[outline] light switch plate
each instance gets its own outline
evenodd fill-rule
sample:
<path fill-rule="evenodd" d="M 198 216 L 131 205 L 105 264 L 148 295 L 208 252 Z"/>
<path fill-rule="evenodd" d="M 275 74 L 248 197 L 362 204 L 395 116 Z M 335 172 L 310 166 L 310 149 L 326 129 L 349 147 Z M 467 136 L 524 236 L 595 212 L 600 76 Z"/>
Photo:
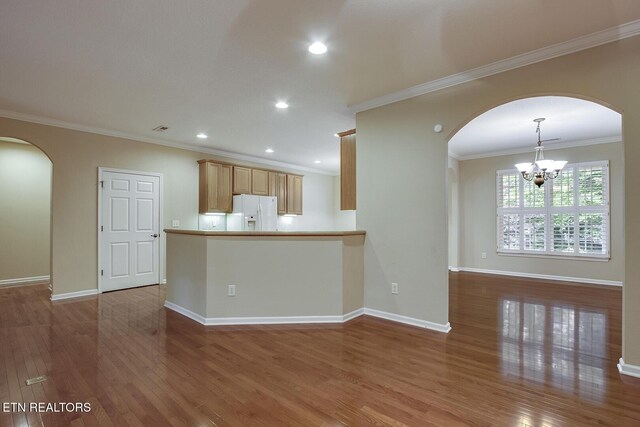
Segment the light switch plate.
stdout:
<path fill-rule="evenodd" d="M 172 221 L 172 227 L 176 228 L 180 226 L 180 221 L 175 219 L 173 220 Z"/>

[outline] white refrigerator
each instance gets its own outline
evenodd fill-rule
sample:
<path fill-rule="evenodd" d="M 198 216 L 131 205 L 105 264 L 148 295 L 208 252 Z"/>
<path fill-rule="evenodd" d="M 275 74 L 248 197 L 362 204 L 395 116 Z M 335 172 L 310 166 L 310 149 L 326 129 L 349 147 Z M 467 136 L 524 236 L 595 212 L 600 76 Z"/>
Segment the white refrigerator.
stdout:
<path fill-rule="evenodd" d="M 246 195 L 239 195 L 233 196 L 233 213 L 227 215 L 227 231 L 277 231 L 277 198 L 270 196 L 264 196 Z"/>

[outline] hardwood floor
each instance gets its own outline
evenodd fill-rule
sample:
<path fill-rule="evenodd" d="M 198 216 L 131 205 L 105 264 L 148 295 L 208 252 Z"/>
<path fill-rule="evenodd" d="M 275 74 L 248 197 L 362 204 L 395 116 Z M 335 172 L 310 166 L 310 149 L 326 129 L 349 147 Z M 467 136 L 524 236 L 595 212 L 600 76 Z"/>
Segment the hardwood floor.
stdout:
<path fill-rule="evenodd" d="M 621 290 L 464 273 L 452 273 L 450 287 L 450 319 L 453 329 L 448 335 L 364 316 L 342 325 L 231 327 L 204 327 L 163 307 L 164 287 L 149 287 L 64 302 L 50 303 L 47 286 L 29 286 L 0 289 L 0 402 L 90 402 L 90 413 L 0 413 L 0 425 L 213 425 L 304 426 L 308 425 L 513 426 L 597 425 L 640 426 L 640 380 L 619 376 L 615 365 L 621 353 Z M 48 381 L 26 387 L 25 379 L 47 374 Z"/>

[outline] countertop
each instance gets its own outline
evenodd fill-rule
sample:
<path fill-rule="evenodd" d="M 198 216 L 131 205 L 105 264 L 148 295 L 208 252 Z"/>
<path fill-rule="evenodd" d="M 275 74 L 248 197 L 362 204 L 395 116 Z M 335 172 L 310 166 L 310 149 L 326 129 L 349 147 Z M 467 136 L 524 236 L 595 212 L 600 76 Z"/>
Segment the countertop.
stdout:
<path fill-rule="evenodd" d="M 218 231 L 188 230 L 186 229 L 164 229 L 164 232 L 168 234 L 176 234 L 202 236 L 213 237 L 219 236 L 220 237 L 236 236 L 249 237 L 335 237 L 361 235 L 365 235 L 366 231 L 362 230 L 346 231 L 285 231 L 258 232 Z"/>

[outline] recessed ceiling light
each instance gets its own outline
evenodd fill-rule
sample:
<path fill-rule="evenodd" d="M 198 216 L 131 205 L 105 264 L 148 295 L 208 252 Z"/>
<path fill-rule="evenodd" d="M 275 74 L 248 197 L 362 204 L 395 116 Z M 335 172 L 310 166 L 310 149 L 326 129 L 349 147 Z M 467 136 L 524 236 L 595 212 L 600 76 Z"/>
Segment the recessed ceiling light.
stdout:
<path fill-rule="evenodd" d="M 314 43 L 310 45 L 308 49 L 309 51 L 310 52 L 314 54 L 319 55 L 323 54 L 327 52 L 327 46 L 324 44 L 320 42 L 314 42 Z"/>
<path fill-rule="evenodd" d="M 286 102 L 280 101 L 275 104 L 276 107 L 280 109 L 285 109 L 289 107 L 289 106 Z"/>
<path fill-rule="evenodd" d="M 322 162 L 319 160 L 315 160 L 314 162 L 315 164 L 319 164 Z"/>
<path fill-rule="evenodd" d="M 274 153 L 274 150 L 272 148 L 268 148 L 264 151 L 267 153 Z"/>
<path fill-rule="evenodd" d="M 202 139 L 206 139 L 209 137 L 204 133 L 198 133 L 197 136 L 197 138 Z"/>

